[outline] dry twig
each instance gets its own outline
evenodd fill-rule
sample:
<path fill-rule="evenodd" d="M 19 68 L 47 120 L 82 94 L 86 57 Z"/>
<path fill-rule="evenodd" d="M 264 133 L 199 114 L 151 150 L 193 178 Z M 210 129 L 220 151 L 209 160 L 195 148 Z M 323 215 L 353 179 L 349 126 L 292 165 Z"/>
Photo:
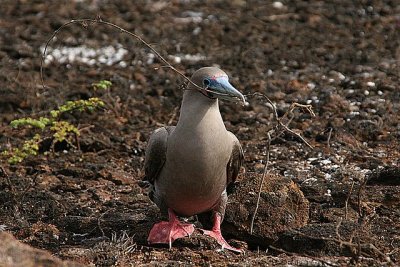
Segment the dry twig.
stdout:
<path fill-rule="evenodd" d="M 275 133 L 271 139 L 273 140 L 279 137 L 282 133 L 286 131 L 300 139 L 300 140 L 310 148 L 313 149 L 312 145 L 310 144 L 298 133 L 297 133 L 288 127 L 290 123 L 293 118 L 293 116 L 289 118 L 289 114 L 293 114 L 294 109 L 297 108 L 302 108 L 306 109 L 308 113 L 309 113 L 313 116 L 315 116 L 311 105 L 305 105 L 297 103 L 292 103 L 287 112 L 280 118 L 279 117 L 274 103 L 264 94 L 257 92 L 246 96 L 256 96 L 264 98 L 270 105 L 271 108 L 273 112 L 274 118 L 274 119 L 276 123 L 275 129 L 274 129 L 270 131 L 271 135 Z M 285 123 L 283 123 L 284 120 L 289 120 Z"/>
<path fill-rule="evenodd" d="M 310 238 L 311 239 L 327 241 L 335 242 L 339 244 L 339 246 L 346 246 L 351 250 L 349 251 L 353 251 L 353 249 L 357 249 L 357 254 L 361 255 L 362 254 L 366 256 L 373 257 L 368 251 L 371 250 L 380 256 L 382 260 L 383 260 L 388 263 L 392 263 L 390 257 L 381 251 L 374 245 L 370 243 L 361 243 L 360 241 L 356 244 L 350 241 L 346 241 L 341 239 L 336 238 L 326 237 L 318 236 L 320 237 L 312 236 L 308 235 L 296 230 L 292 230 L 292 232 L 304 237 Z M 338 227 L 337 227 L 336 232 L 338 233 Z M 341 225 L 337 224 L 337 226 Z"/>
<path fill-rule="evenodd" d="M 257 200 L 255 210 L 252 216 L 250 228 L 250 234 L 254 233 L 253 232 L 254 222 L 258 209 L 261 196 L 261 193 L 263 185 L 268 168 L 270 153 L 270 151 L 271 137 L 269 133 L 267 133 L 268 139 L 267 148 L 266 161 L 264 167 L 263 174 L 260 183 Z"/>
<path fill-rule="evenodd" d="M 345 202 L 345 214 L 344 219 L 347 220 L 348 210 L 348 204 L 350 197 L 352 193 L 353 188 L 355 183 L 355 181 L 353 181 L 350 188 L 348 195 Z"/>
<path fill-rule="evenodd" d="M 327 145 L 329 149 L 330 146 L 330 142 L 332 135 L 333 128 L 331 127 L 330 126 L 327 140 Z"/>
<path fill-rule="evenodd" d="M 103 20 L 99 17 L 95 19 L 78 19 L 72 20 L 62 25 L 56 30 L 55 30 L 51 36 L 47 41 L 42 55 L 40 67 L 40 74 L 42 86 L 45 90 L 46 87 L 44 82 L 43 73 L 43 66 L 46 55 L 47 49 L 51 41 L 61 30 L 71 25 L 78 24 L 82 25 L 84 28 L 88 28 L 91 24 L 100 24 L 104 25 L 109 26 L 118 30 L 123 33 L 127 34 L 133 37 L 152 51 L 165 65 L 161 67 L 169 68 L 178 74 L 197 89 L 197 90 L 202 91 L 210 92 L 216 95 L 227 95 L 227 94 L 215 92 L 216 91 L 210 91 L 207 87 L 203 88 L 199 86 L 192 81 L 188 77 L 178 70 L 171 64 L 154 48 L 139 35 L 138 35 L 110 22 Z M 189 90 L 187 87 L 185 90 Z"/>

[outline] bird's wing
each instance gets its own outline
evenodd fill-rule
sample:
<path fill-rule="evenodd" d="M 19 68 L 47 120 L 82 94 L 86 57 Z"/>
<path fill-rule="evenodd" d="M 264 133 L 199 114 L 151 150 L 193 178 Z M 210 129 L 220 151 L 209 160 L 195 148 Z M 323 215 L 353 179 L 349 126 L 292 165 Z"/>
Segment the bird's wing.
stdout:
<path fill-rule="evenodd" d="M 170 134 L 175 130 L 175 126 L 168 126 L 166 127 L 162 127 L 155 130 L 150 137 L 146 150 L 145 157 L 145 176 L 143 180 L 148 182 L 153 185 L 163 167 L 166 160 L 167 148 L 168 138 Z"/>
<path fill-rule="evenodd" d="M 243 150 L 240 144 L 240 143 L 236 137 L 233 133 L 229 132 L 230 137 L 231 137 L 233 142 L 231 155 L 227 165 L 227 187 L 233 184 L 238 176 L 239 173 L 244 161 L 244 157 Z"/>

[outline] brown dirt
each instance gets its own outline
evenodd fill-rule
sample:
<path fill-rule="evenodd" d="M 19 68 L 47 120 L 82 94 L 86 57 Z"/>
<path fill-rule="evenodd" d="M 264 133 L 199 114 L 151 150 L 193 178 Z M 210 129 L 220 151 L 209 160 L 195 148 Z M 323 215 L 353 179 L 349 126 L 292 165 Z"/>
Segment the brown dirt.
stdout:
<path fill-rule="evenodd" d="M 282 1 L 283 6 L 264 1 L 65 1 L 5 1 L 0 5 L 0 151 L 20 145 L 23 140 L 32 135 L 32 130 L 14 130 L 9 127 L 10 120 L 26 116 L 37 117 L 69 100 L 99 96 L 107 101 L 107 109 L 90 114 L 75 113 L 64 118 L 84 129 L 80 138 L 81 151 L 59 143 L 54 152 L 33 157 L 18 165 L 12 167 L 2 158 L 0 177 L 0 229 L 6 229 L 22 242 L 48 251 L 59 258 L 100 266 L 239 265 L 343 265 L 359 262 L 365 265 L 400 264 L 400 143 L 400 89 L 400 1 Z M 108 27 L 94 25 L 87 28 L 77 25 L 66 29 L 49 45 L 53 48 L 87 46 L 96 49 L 119 44 L 130 52 L 121 58 L 128 66 L 119 63 L 88 65 L 78 61 L 62 63 L 55 61 L 45 65 L 44 73 L 47 89 L 41 88 L 39 72 L 41 47 L 56 29 L 73 18 L 95 18 L 99 15 L 104 19 L 139 34 L 172 62 L 175 54 L 183 59 L 174 65 L 188 76 L 200 67 L 217 64 L 230 74 L 232 83 L 245 94 L 260 92 L 267 94 L 277 106 L 278 114 L 283 116 L 292 102 L 311 103 L 316 114 L 315 118 L 298 109 L 290 127 L 304 136 L 314 148 L 310 150 L 297 138 L 290 134 L 284 134 L 273 141 L 271 148 L 270 177 L 281 177 L 284 184 L 273 189 L 292 197 L 265 191 L 262 200 L 271 200 L 273 210 L 287 211 L 287 217 L 280 217 L 272 238 L 266 241 L 244 234 L 233 231 L 249 222 L 234 226 L 227 218 L 224 228 L 233 244 L 245 248 L 245 255 L 219 251 L 214 243 L 199 234 L 176 242 L 172 249 L 148 246 L 145 241 L 150 226 L 160 218 L 157 208 L 148 200 L 145 190 L 138 186 L 142 173 L 145 146 L 150 132 L 161 125 L 176 123 L 182 93 L 179 88 L 183 80 L 169 69 L 159 68 L 162 64 L 149 56 L 150 51 L 135 40 Z M 250 105 L 245 107 L 228 103 L 220 104 L 227 128 L 237 135 L 245 150 L 246 170 L 254 173 L 258 182 L 264 163 L 268 130 L 275 126 L 271 111 L 265 101 L 249 98 Z M 298 224 L 285 228 L 294 214 L 304 214 L 289 204 L 302 195 L 299 187 L 310 204 L 307 216 L 294 217 L 300 220 L 309 217 L 307 225 Z M 110 95 L 92 91 L 91 84 L 104 79 L 114 82 Z M 250 213 L 255 197 L 249 193 L 250 205 L 241 202 L 242 197 L 233 197 L 229 218 L 242 203 L 246 205 L 239 212 Z M 264 232 L 268 232 L 263 222 L 271 211 L 261 209 L 256 221 Z M 245 180 L 242 189 L 256 194 L 258 185 Z M 185 59 L 186 54 L 206 56 L 198 61 Z M 50 148 L 43 143 L 41 150 L 45 152 Z"/>

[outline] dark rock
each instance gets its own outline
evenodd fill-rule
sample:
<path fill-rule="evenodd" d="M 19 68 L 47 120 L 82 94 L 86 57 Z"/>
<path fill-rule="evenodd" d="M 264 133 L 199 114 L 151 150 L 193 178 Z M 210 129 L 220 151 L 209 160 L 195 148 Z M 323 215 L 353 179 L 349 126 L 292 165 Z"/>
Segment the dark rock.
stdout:
<path fill-rule="evenodd" d="M 267 175 L 264 182 L 258 209 L 254 222 L 254 228 L 252 234 L 250 228 L 253 214 L 255 210 L 261 178 L 261 174 L 250 173 L 244 179 L 239 182 L 233 193 L 229 197 L 229 202 L 226 211 L 225 219 L 222 228 L 223 233 L 228 236 L 232 236 L 240 240 L 244 240 L 251 245 L 267 246 L 277 240 L 280 233 L 289 229 L 303 226 L 307 223 L 309 214 L 309 203 L 297 185 L 289 179 L 281 176 L 271 175 Z"/>
<path fill-rule="evenodd" d="M 400 167 L 395 167 L 387 166 L 382 169 L 378 169 L 373 171 L 369 177 L 367 183 L 369 185 L 392 185 L 399 186 L 400 184 Z"/>

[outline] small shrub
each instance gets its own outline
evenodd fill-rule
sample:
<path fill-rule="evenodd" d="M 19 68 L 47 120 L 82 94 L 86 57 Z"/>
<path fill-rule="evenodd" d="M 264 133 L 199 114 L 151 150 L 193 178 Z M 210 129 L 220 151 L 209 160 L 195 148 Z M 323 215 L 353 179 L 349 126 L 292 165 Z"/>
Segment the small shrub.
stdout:
<path fill-rule="evenodd" d="M 7 157 L 8 157 L 8 162 L 11 164 L 15 164 L 20 163 L 26 158 L 29 156 L 35 156 L 38 154 L 39 148 L 39 144 L 41 141 L 41 137 L 39 134 L 35 134 L 33 138 L 28 140 L 25 140 L 21 148 L 13 148 L 9 151 L 3 151 L 2 154 Z"/>
<path fill-rule="evenodd" d="M 52 148 L 56 143 L 65 141 L 73 147 L 74 139 L 77 142 L 80 131 L 76 126 L 67 121 L 61 119 L 62 114 L 75 111 L 86 112 L 91 112 L 100 108 L 104 108 L 105 104 L 101 99 L 95 97 L 87 100 L 68 101 L 56 109 L 50 111 L 48 116 L 44 116 L 37 119 L 30 117 L 22 118 L 14 120 L 9 125 L 14 128 L 25 127 L 29 127 L 37 130 L 40 129 L 40 132 L 35 134 L 32 138 L 24 141 L 21 147 L 10 149 L 2 152 L 1 155 L 7 158 L 10 164 L 16 164 L 20 163 L 29 156 L 36 156 L 39 152 L 39 146 L 46 136 L 52 136 Z M 92 85 L 94 89 L 109 90 L 112 84 L 108 81 L 104 80 Z M 77 143 L 78 149 L 80 145 Z"/>

